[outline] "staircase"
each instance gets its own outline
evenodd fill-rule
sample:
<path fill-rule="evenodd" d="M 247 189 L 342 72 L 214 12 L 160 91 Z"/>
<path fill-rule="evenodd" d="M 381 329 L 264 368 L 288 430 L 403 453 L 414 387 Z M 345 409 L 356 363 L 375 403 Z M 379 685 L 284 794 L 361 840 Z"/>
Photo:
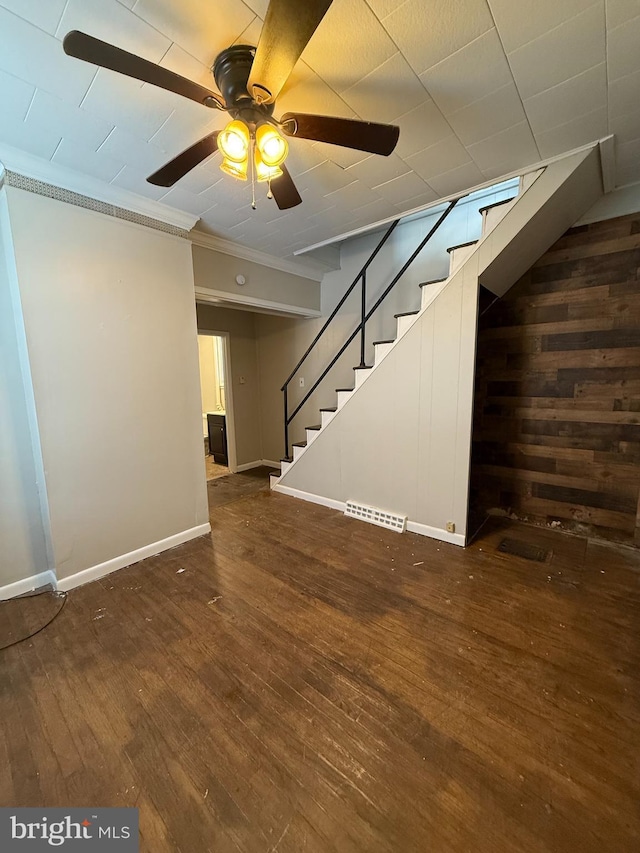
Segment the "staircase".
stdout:
<path fill-rule="evenodd" d="M 320 410 L 319 423 L 305 427 L 306 440 L 292 444 L 291 453 L 282 459 L 280 475 L 271 475 L 271 489 L 345 511 L 348 501 L 403 519 L 407 529 L 460 545 L 465 545 L 478 294 L 481 283 L 498 295 L 502 295 L 561 234 L 595 201 L 602 191 L 597 148 L 521 177 L 516 196 L 478 209 L 482 227 L 480 239 L 450 247 L 448 277 L 422 283 L 420 310 L 396 313 L 396 336 L 392 339 L 373 342 L 373 364 L 364 364 L 364 327 L 366 322 L 364 293 L 367 264 L 364 269 L 361 325 L 353 334 L 362 333 L 361 364 L 353 368 L 353 387 L 336 389 L 335 405 Z M 379 425 L 380 412 L 388 412 L 387 431 Z M 381 459 L 383 446 L 392 448 L 386 459 Z M 289 424 L 285 382 L 285 422 Z"/>

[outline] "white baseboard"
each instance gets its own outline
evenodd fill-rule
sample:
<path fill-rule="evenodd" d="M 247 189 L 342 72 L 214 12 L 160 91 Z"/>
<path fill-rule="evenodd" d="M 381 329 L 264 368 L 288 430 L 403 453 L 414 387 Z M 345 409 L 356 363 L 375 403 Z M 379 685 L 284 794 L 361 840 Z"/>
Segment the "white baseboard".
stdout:
<path fill-rule="evenodd" d="M 407 531 L 426 536 L 437 540 L 464 547 L 466 537 L 462 534 L 450 533 L 445 530 L 416 522 L 408 521 L 406 527 Z"/>
<path fill-rule="evenodd" d="M 236 473 L 238 473 L 255 468 L 265 466 L 270 467 L 274 467 L 279 468 L 281 463 L 270 460 L 266 460 L 262 459 L 247 463 L 242 464 L 236 466 Z"/>
<path fill-rule="evenodd" d="M 51 570 L 50 570 L 30 576 L 24 579 L 0 586 L 0 600 L 8 600 L 48 585 L 57 586 L 55 573 Z"/>
<path fill-rule="evenodd" d="M 277 484 L 272 487 L 272 490 L 290 496 L 340 511 L 344 512 L 346 508 L 346 503 L 306 492 L 287 486 Z"/>
<path fill-rule="evenodd" d="M 66 591 L 89 582 L 99 579 L 115 571 L 177 546 L 183 543 L 211 532 L 210 524 L 206 523 L 181 532 L 105 562 L 81 571 L 59 580 L 57 585 L 59 590 Z"/>

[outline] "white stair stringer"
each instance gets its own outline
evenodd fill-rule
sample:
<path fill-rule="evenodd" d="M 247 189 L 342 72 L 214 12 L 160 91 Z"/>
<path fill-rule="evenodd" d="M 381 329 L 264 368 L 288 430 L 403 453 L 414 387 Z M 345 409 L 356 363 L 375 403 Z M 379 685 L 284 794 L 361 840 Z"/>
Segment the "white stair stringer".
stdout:
<path fill-rule="evenodd" d="M 339 393 L 337 412 L 321 412 L 321 429 L 306 447 L 297 449 L 293 463 L 283 463 L 282 476 L 272 479 L 273 490 L 344 511 L 348 500 L 408 517 L 407 530 L 459 545 L 465 545 L 471 446 L 478 292 L 481 283 L 500 296 L 603 194 L 598 151 L 596 146 L 550 164 L 512 205 L 491 231 L 484 235 L 457 269 L 447 279 L 423 289 L 423 306 L 417 314 L 402 318 L 397 340 L 377 345 L 373 369 L 364 371 L 355 391 Z"/>

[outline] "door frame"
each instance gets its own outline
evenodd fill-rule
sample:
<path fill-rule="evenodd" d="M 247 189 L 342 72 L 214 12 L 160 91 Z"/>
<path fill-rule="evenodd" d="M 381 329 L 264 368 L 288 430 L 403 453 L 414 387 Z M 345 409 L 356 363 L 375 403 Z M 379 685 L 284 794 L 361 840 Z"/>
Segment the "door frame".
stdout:
<path fill-rule="evenodd" d="M 225 407 L 227 435 L 228 465 L 230 473 L 237 473 L 237 463 L 236 440 L 233 394 L 231 378 L 232 373 L 231 368 L 231 358 L 230 333 L 228 332 L 197 328 L 197 334 L 215 337 L 220 337 L 223 341 L 224 359 Z"/>

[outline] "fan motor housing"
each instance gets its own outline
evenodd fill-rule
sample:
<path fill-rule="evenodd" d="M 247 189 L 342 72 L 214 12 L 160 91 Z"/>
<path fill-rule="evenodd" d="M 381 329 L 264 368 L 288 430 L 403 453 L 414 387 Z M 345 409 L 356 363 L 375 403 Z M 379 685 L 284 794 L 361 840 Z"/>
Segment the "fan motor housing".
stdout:
<path fill-rule="evenodd" d="M 245 45 L 234 45 L 220 53 L 215 59 L 212 70 L 216 84 L 223 96 L 231 116 L 241 117 L 250 122 L 256 122 L 272 115 L 274 108 L 274 104 L 264 104 L 256 102 L 247 91 L 247 84 L 256 51 L 255 46 Z"/>

